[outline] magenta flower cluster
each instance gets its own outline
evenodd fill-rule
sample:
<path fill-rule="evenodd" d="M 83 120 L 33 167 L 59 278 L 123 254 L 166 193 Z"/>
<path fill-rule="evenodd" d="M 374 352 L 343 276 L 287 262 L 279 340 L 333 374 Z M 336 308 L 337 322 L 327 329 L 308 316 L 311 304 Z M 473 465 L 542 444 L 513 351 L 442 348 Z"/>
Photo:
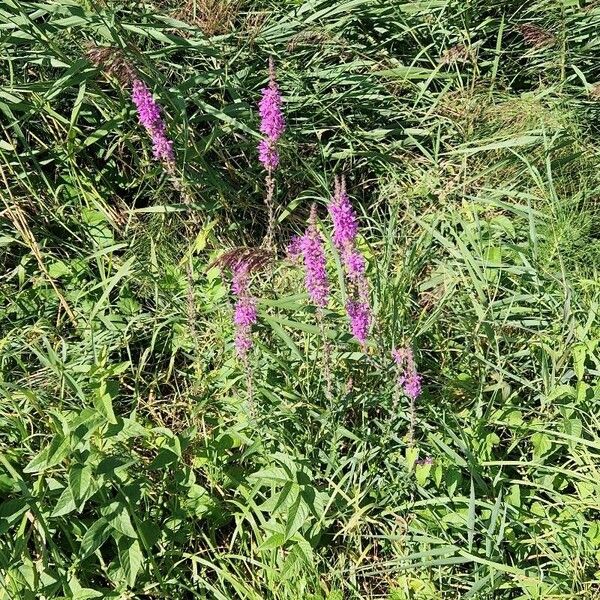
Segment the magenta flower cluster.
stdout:
<path fill-rule="evenodd" d="M 338 250 L 342 253 L 342 257 L 345 258 L 354 246 L 358 231 L 358 224 L 357 217 L 346 191 L 340 182 L 336 181 L 335 191 L 334 196 L 329 206 L 329 210 L 333 224 L 333 241 Z"/>
<path fill-rule="evenodd" d="M 398 384 L 403 390 L 406 396 L 414 401 L 421 393 L 422 388 L 421 383 L 421 377 L 417 371 L 413 353 L 410 346 L 392 350 L 392 356 L 398 368 Z"/>
<path fill-rule="evenodd" d="M 364 346 L 368 336 L 371 320 L 371 314 L 369 304 L 363 301 L 351 299 L 346 303 L 346 309 L 349 319 L 350 319 L 351 331 L 354 337 Z"/>
<path fill-rule="evenodd" d="M 235 337 L 235 346 L 238 357 L 245 359 L 252 346 L 252 326 L 256 323 L 258 316 L 256 301 L 249 293 L 249 270 L 248 265 L 245 261 L 240 261 L 233 267 L 233 275 L 231 287 L 236 300 L 234 315 Z"/>
<path fill-rule="evenodd" d="M 356 213 L 346 192 L 345 182 L 337 180 L 334 195 L 329 205 L 329 211 L 333 224 L 333 241 L 341 256 L 344 269 L 350 297 L 346 305 L 346 309 L 350 322 L 352 334 L 363 346 L 366 342 L 371 324 L 371 315 L 365 259 L 357 248 L 358 221 Z"/>
<path fill-rule="evenodd" d="M 138 115 L 139 121 L 147 131 L 151 139 L 153 146 L 153 154 L 156 159 L 170 164 L 174 162 L 174 157 L 173 142 L 167 138 L 166 127 L 161 115 L 161 111 L 158 104 L 154 99 L 151 92 L 144 82 L 139 79 L 133 80 L 132 95 L 132 100 L 136 107 Z"/>
<path fill-rule="evenodd" d="M 302 256 L 305 272 L 305 286 L 311 302 L 321 309 L 327 305 L 329 294 L 329 286 L 326 268 L 326 257 L 322 238 L 317 227 L 316 206 L 313 204 L 307 229 L 303 235 L 295 238 L 288 248 L 288 253 L 291 257 Z"/>
<path fill-rule="evenodd" d="M 260 125 L 260 131 L 265 136 L 260 142 L 258 146 L 259 156 L 259 160 L 268 171 L 273 171 L 279 166 L 279 155 L 277 147 L 278 141 L 285 130 L 285 119 L 281 108 L 282 102 L 281 94 L 277 83 L 275 77 L 273 62 L 271 60 L 270 65 L 269 85 L 261 91 L 262 97 L 259 103 Z"/>

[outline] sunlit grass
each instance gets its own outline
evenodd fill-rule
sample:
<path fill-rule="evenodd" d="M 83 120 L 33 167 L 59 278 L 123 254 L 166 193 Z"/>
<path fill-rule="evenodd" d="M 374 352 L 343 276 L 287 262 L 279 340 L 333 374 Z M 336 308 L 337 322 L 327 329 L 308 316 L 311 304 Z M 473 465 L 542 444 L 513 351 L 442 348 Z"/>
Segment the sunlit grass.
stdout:
<path fill-rule="evenodd" d="M 600 240 L 597 83 L 600 7 L 554 2 L 515 3 L 373 2 L 362 0 L 129 2 L 4 0 L 0 16 L 0 599 L 88 598 L 343 599 L 594 599 L 600 586 L 599 556 Z M 288 121 L 275 193 L 277 259 L 253 275 L 260 314 L 251 355 L 252 399 L 246 367 L 235 359 L 229 281 L 214 262 L 226 249 L 260 246 L 269 224 L 259 161 L 257 102 L 273 55 Z M 359 247 L 367 259 L 375 326 L 365 351 L 348 334 L 342 268 L 331 247 L 327 211 L 334 175 L 344 173 L 360 219 Z M 88 60 L 90 44 L 119 49 L 159 99 L 177 159 L 170 173 L 157 161 L 118 71 Z M 301 271 L 283 257 L 290 237 L 303 229 L 313 201 L 327 242 L 333 296 L 320 327 L 304 291 Z M 417 402 L 414 445 L 409 437 L 409 402 L 396 394 L 392 349 L 407 344 L 414 347 L 425 390 Z M 323 335 L 330 345 L 331 399 L 326 392 Z"/>

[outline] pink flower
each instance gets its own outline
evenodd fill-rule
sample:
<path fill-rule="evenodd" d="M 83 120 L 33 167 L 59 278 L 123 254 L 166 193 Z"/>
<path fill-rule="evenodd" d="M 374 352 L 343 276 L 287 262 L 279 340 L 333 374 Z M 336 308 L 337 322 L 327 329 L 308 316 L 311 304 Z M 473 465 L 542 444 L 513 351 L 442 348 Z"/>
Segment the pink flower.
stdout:
<path fill-rule="evenodd" d="M 322 308 L 326 306 L 328 301 L 329 286 L 326 269 L 326 258 L 322 239 L 316 224 L 316 205 L 312 206 L 308 227 L 304 235 L 300 238 L 299 247 L 303 257 L 305 269 L 305 285 L 309 296 L 312 302 L 317 306 Z"/>
<path fill-rule="evenodd" d="M 398 385 L 402 387 L 404 392 L 411 400 L 415 400 L 421 393 L 421 377 L 417 371 L 412 350 L 409 346 L 398 349 L 394 349 L 391 353 L 398 368 Z"/>
<path fill-rule="evenodd" d="M 267 170 L 275 170 L 278 166 L 280 161 L 279 154 L 272 139 L 266 138 L 261 140 L 258 146 L 259 154 L 259 160 Z"/>
<path fill-rule="evenodd" d="M 303 236 L 296 235 L 291 238 L 286 250 L 287 255 L 290 260 L 296 260 L 301 256 L 302 252 L 302 246 Z"/>
<path fill-rule="evenodd" d="M 357 217 L 349 198 L 345 191 L 345 187 L 340 187 L 337 183 L 334 197 L 329 205 L 329 210 L 333 223 L 333 242 L 340 252 L 344 253 L 355 244 L 356 237 L 358 232 L 358 226 Z"/>
<path fill-rule="evenodd" d="M 355 338 L 364 346 L 366 342 L 372 318 L 369 302 L 369 288 L 366 276 L 366 262 L 363 256 L 356 247 L 356 240 L 358 233 L 358 219 L 355 211 L 346 192 L 345 182 L 336 179 L 334 195 L 328 207 L 333 224 L 333 241 L 341 256 L 350 298 L 345 306 L 350 322 L 351 330 Z"/>
<path fill-rule="evenodd" d="M 168 139 L 165 124 L 161 116 L 161 111 L 158 104 L 154 99 L 151 92 L 144 82 L 139 79 L 133 80 L 132 96 L 132 100 L 136 107 L 140 124 L 144 126 L 151 138 L 153 146 L 153 154 L 156 159 L 171 164 L 174 160 L 174 153 L 172 141 Z"/>
<path fill-rule="evenodd" d="M 260 131 L 268 138 L 274 141 L 278 140 L 285 130 L 285 120 L 281 109 L 282 101 L 281 94 L 278 86 L 274 78 L 274 74 L 272 71 L 270 75 L 269 85 L 261 91 L 262 97 L 259 103 L 259 112 L 261 119 Z"/>
<path fill-rule="evenodd" d="M 244 360 L 252 346 L 252 326 L 256 323 L 258 316 L 256 301 L 249 293 L 249 272 L 247 263 L 241 260 L 233 269 L 233 277 L 231 286 L 233 294 L 236 296 L 236 302 L 234 315 L 235 337 L 235 346 L 237 355 Z"/>
<path fill-rule="evenodd" d="M 350 250 L 343 255 L 343 259 L 349 279 L 355 282 L 359 282 L 364 277 L 366 265 L 364 257 L 356 250 Z"/>
<path fill-rule="evenodd" d="M 271 59 L 269 65 L 269 85 L 261 91 L 262 97 L 259 103 L 259 113 L 261 121 L 260 126 L 260 130 L 265 136 L 258 145 L 259 156 L 259 160 L 268 171 L 273 171 L 279 166 L 279 154 L 277 148 L 277 142 L 285 130 L 285 121 L 283 113 L 281 109 L 282 101 L 281 94 L 275 79 L 275 74 L 273 62 Z"/>
<path fill-rule="evenodd" d="M 346 310 L 350 320 L 351 330 L 353 335 L 363 347 L 366 342 L 370 325 L 370 309 L 368 304 L 359 301 L 349 300 L 346 305 Z"/>

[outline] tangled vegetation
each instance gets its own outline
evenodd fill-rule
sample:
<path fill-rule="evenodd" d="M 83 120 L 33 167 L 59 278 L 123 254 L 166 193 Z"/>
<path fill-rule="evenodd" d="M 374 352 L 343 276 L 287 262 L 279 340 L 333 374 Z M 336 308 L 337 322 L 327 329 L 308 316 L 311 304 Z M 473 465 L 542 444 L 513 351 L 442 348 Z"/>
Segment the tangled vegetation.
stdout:
<path fill-rule="evenodd" d="M 600 76 L 600 3 L 582 0 L 468 0 L 2 0 L 0 9 L 0 600 L 139 598 L 241 600 L 600 599 Z"/>

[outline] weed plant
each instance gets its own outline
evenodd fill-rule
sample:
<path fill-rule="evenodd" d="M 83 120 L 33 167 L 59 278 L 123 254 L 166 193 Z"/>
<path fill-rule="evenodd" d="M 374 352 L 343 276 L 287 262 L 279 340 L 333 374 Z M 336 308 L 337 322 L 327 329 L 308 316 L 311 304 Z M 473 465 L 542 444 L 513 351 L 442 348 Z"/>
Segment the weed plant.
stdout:
<path fill-rule="evenodd" d="M 600 4 L 586 1 L 394 0 L 84 0 L 40 1 L 2 0 L 0 12 L 0 600 L 139 598 L 241 600 L 600 599 L 600 183 L 598 135 Z M 271 77 L 280 93 L 286 131 L 261 128 L 258 105 Z M 356 229 L 340 235 L 338 213 L 343 175 Z"/>

